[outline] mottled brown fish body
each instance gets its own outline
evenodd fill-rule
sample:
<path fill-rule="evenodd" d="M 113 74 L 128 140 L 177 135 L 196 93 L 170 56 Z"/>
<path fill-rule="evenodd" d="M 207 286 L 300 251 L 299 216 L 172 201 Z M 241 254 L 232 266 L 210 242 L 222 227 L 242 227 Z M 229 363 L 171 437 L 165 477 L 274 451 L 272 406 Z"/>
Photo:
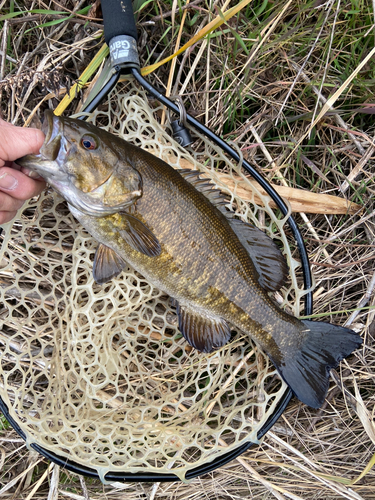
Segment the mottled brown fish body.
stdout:
<path fill-rule="evenodd" d="M 219 318 L 223 318 L 250 335 L 274 358 L 280 359 L 280 352 L 271 334 L 276 331 L 278 336 L 285 334 L 291 336 L 291 329 L 299 334 L 299 321 L 282 311 L 271 299 L 258 283 L 258 275 L 250 258 L 225 216 L 211 204 L 209 200 L 171 167 L 153 156 L 128 145 L 125 160 L 132 164 L 140 173 L 143 180 L 143 195 L 135 204 L 133 215 L 147 225 L 160 241 L 162 250 L 159 256 L 149 257 L 133 249 L 115 230 L 116 226 L 122 227 L 121 213 L 99 219 L 74 213 L 81 222 L 97 240 L 113 249 L 150 281 L 181 303 L 197 310 L 208 311 Z"/>
<path fill-rule="evenodd" d="M 20 163 L 37 171 L 68 200 L 72 213 L 100 244 L 95 257 L 93 271 L 96 280 L 101 284 L 116 275 L 128 262 L 152 283 L 176 300 L 180 331 L 190 343 L 202 351 L 209 352 L 224 345 L 230 338 L 229 322 L 250 335 L 270 357 L 281 375 L 301 400 L 314 407 L 321 406 L 328 388 L 329 370 L 361 344 L 359 336 L 350 330 L 329 324 L 298 320 L 281 310 L 269 296 L 268 291 L 277 290 L 285 281 L 286 265 L 275 243 L 255 227 L 236 220 L 222 205 L 222 197 L 194 173 L 175 170 L 160 159 L 90 124 L 47 114 L 44 126 L 47 136 L 39 155 L 26 157 Z"/>

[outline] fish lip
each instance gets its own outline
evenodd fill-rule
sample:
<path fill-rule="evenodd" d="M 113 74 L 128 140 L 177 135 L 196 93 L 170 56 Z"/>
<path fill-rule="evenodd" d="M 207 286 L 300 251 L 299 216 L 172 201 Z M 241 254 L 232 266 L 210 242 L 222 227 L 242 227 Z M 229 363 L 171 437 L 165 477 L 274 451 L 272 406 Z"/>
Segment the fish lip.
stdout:
<path fill-rule="evenodd" d="M 45 141 L 43 142 L 47 143 L 50 141 L 52 133 L 53 127 L 53 112 L 49 110 L 46 110 L 44 114 L 44 118 L 41 129 L 42 131 L 45 135 Z"/>
<path fill-rule="evenodd" d="M 27 155 L 17 160 L 18 164 L 21 166 L 26 167 L 42 176 L 48 183 L 52 178 L 61 177 L 62 173 L 61 164 L 59 157 L 62 147 L 66 153 L 66 142 L 63 136 L 63 121 L 50 110 L 46 110 L 44 114 L 44 118 L 41 129 L 45 136 L 44 142 L 38 154 Z"/>
<path fill-rule="evenodd" d="M 43 144 L 40 150 L 41 155 L 43 159 L 55 160 L 58 153 L 58 148 L 56 148 L 56 152 L 51 156 L 52 149 L 48 146 L 52 146 L 55 140 L 62 136 L 63 128 L 61 120 L 50 110 L 46 110 L 44 114 L 44 118 L 41 131 L 45 134 L 45 139 Z"/>

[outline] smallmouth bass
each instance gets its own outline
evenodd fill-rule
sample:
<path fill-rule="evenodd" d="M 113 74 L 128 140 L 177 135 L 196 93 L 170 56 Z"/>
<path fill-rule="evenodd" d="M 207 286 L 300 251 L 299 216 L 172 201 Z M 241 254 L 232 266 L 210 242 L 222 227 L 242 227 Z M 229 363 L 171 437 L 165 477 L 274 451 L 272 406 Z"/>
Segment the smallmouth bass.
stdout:
<path fill-rule="evenodd" d="M 93 276 L 98 283 L 104 283 L 118 275 L 128 262 L 148 280 L 176 300 L 179 330 L 192 346 L 203 352 L 210 352 L 225 345 L 231 336 L 230 324 L 251 336 L 269 357 L 299 400 L 317 409 L 323 402 L 329 386 L 329 371 L 361 344 L 361 338 L 352 330 L 327 323 L 300 320 L 281 310 L 267 293 L 278 290 L 285 281 L 288 270 L 283 256 L 274 241 L 255 227 L 236 219 L 225 207 L 222 195 L 196 172 L 187 170 L 177 171 L 160 159 L 93 125 L 79 120 L 55 116 L 47 110 L 42 130 L 47 135 L 39 154 L 21 158 L 18 163 L 35 171 L 68 201 L 71 212 L 99 243 L 93 266 Z"/>

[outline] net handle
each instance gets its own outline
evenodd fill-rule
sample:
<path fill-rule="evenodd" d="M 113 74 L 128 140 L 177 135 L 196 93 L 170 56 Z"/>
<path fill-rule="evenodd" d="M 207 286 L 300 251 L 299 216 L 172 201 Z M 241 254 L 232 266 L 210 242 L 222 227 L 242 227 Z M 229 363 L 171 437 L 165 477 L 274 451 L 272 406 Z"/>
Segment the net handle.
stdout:
<path fill-rule="evenodd" d="M 124 35 L 132 37 L 137 42 L 138 37 L 131 0 L 102 0 L 101 4 L 102 6 L 104 28 L 105 40 L 109 47 L 112 38 Z"/>

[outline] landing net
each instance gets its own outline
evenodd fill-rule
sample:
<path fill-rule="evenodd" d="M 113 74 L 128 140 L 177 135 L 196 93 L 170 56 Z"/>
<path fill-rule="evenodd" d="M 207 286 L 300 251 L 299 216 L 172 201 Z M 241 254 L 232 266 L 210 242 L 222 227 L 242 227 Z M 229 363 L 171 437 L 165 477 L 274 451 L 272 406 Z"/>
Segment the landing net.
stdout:
<path fill-rule="evenodd" d="M 96 470 L 103 481 L 108 471 L 173 473 L 183 480 L 187 471 L 208 462 L 248 441 L 257 442 L 257 433 L 272 414 L 287 389 L 272 364 L 246 335 L 239 331 L 225 347 L 211 354 L 202 354 L 191 348 L 180 335 L 175 309 L 169 298 L 129 267 L 116 279 L 103 286 L 97 285 L 92 278 L 92 264 L 97 244 L 72 216 L 62 198 L 48 189 L 40 198 L 29 201 L 19 212 L 15 220 L 4 226 L 0 256 L 1 297 L 0 302 L 0 394 L 11 415 L 26 435 L 28 446 L 35 443 L 60 456 Z M 277 295 L 281 306 L 298 316 L 303 290 L 297 284 L 295 273 L 298 264 L 293 258 L 284 231 L 285 218 L 269 207 L 269 199 L 256 190 L 238 165 L 234 165 L 216 146 L 201 138 L 199 153 L 183 150 L 158 123 L 154 117 L 162 108 L 152 110 L 147 104 L 147 95 L 129 83 L 124 92 L 112 96 L 107 111 L 96 111 L 90 116 L 91 121 L 164 159 L 174 167 L 198 169 L 231 198 L 229 206 L 241 219 L 254 223 L 280 242 L 291 272 L 290 283 Z M 240 194 L 246 191 L 251 201 L 244 201 Z"/>

